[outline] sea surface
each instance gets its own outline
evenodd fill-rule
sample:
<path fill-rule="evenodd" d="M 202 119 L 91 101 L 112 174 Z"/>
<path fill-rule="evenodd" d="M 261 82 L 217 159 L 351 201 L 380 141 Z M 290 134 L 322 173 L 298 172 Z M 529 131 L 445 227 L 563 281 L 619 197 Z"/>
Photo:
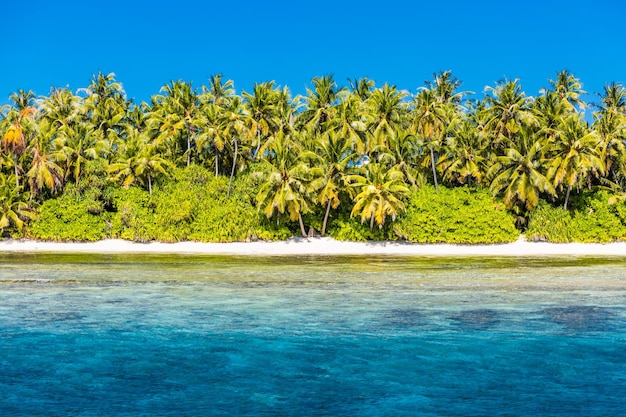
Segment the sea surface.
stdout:
<path fill-rule="evenodd" d="M 138 255 L 0 254 L 0 416 L 617 416 L 626 414 L 626 258 L 537 258 L 319 257 L 267 257 Z"/>

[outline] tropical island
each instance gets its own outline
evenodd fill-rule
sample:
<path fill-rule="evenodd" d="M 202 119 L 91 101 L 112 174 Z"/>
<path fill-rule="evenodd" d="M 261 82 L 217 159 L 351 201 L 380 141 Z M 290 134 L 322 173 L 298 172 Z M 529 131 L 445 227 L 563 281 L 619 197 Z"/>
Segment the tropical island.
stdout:
<path fill-rule="evenodd" d="M 622 84 L 608 83 L 593 104 L 584 101 L 582 83 L 569 71 L 560 71 L 535 98 L 524 93 L 519 80 L 502 80 L 486 88 L 483 97 L 461 90 L 462 83 L 448 71 L 435 74 L 412 94 L 388 84 L 378 86 L 367 78 L 349 80 L 344 88 L 331 76 L 315 77 L 305 95 L 292 97 L 289 89 L 269 82 L 255 84 L 250 92 L 235 93 L 234 82 L 215 74 L 200 89 L 185 81 L 170 81 L 147 103 L 130 101 L 114 74 L 97 73 L 86 87 L 73 92 L 67 88 L 53 88 L 47 96 L 36 97 L 31 91 L 19 90 L 0 111 L 0 229 L 4 238 L 20 238 L 38 241 L 81 242 L 120 239 L 136 242 L 224 242 L 283 241 L 296 236 L 325 236 L 341 241 L 393 241 L 427 243 L 480 244 L 516 242 L 522 233 L 528 241 L 618 243 L 626 238 L 626 145 L 626 90 Z"/>

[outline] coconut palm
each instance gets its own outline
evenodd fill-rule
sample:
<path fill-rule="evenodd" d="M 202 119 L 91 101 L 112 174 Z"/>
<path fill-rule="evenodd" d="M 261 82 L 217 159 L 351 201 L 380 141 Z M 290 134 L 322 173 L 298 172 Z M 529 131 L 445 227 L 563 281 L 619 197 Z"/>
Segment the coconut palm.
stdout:
<path fill-rule="evenodd" d="M 598 94 L 602 103 L 594 105 L 598 110 L 594 115 L 594 121 L 593 128 L 597 132 L 601 147 L 601 152 L 606 170 L 606 174 L 609 179 L 623 188 L 626 184 L 626 89 L 620 84 L 612 83 L 605 86 L 603 94 Z"/>
<path fill-rule="evenodd" d="M 351 93 L 358 97 L 361 102 L 363 102 L 368 99 L 376 82 L 364 77 L 359 79 L 348 79 L 349 86 Z"/>
<path fill-rule="evenodd" d="M 307 184 L 309 180 L 309 164 L 305 161 L 312 156 L 303 152 L 297 143 L 290 136 L 279 133 L 271 143 L 269 150 L 270 156 L 263 161 L 264 170 L 263 174 L 263 182 L 256 197 L 258 205 L 269 219 L 287 212 L 291 221 L 298 220 L 302 236 L 306 238 L 306 233 L 301 215 L 309 212 L 309 205 L 307 195 Z"/>
<path fill-rule="evenodd" d="M 447 124 L 449 123 L 448 117 L 449 113 L 446 105 L 440 101 L 434 89 L 422 88 L 414 98 L 412 120 L 412 130 L 416 137 L 427 142 L 430 156 L 430 163 L 436 192 L 438 192 L 438 184 L 436 168 L 435 148 L 441 146 L 442 136 Z"/>
<path fill-rule="evenodd" d="M 474 123 L 466 119 L 457 124 L 450 135 L 444 140 L 443 151 L 438 163 L 443 173 L 443 178 L 453 184 L 470 184 L 473 182 L 482 183 L 485 172 L 487 160 L 486 153 L 487 142 L 480 136 L 479 132 Z"/>
<path fill-rule="evenodd" d="M 253 162 L 258 156 L 262 142 L 262 138 L 266 138 L 276 131 L 279 124 L 276 106 L 278 97 L 274 88 L 274 81 L 266 83 L 254 84 L 252 94 L 245 92 L 241 93 L 243 94 L 248 113 L 248 131 L 253 139 L 257 142 L 252 157 Z"/>
<path fill-rule="evenodd" d="M 41 194 L 43 190 L 48 189 L 53 193 L 62 189 L 64 176 L 64 171 L 56 162 L 55 154 L 50 152 L 52 149 L 52 144 L 56 130 L 53 125 L 49 120 L 43 119 L 39 123 L 39 133 L 28 150 L 30 157 L 30 168 L 26 175 L 30 186 L 31 197 Z"/>
<path fill-rule="evenodd" d="M 406 94 L 400 91 L 394 86 L 385 83 L 382 88 L 378 88 L 373 91 L 365 103 L 367 113 L 372 121 L 370 130 L 373 140 L 372 148 L 381 145 L 387 146 L 388 138 L 392 136 L 399 129 L 405 110 L 403 100 Z"/>
<path fill-rule="evenodd" d="M 569 112 L 575 112 L 579 109 L 585 109 L 585 103 L 581 98 L 581 96 L 587 93 L 582 88 L 582 84 L 579 79 L 575 77 L 572 73 L 567 70 L 557 72 L 556 80 L 549 79 L 552 91 L 557 95 L 559 101 L 563 103 Z"/>
<path fill-rule="evenodd" d="M 195 120 L 200 103 L 197 91 L 193 88 L 192 84 L 180 80 L 175 82 L 173 81 L 161 88 L 161 94 L 152 99 L 155 103 L 151 115 L 152 123 L 158 127 L 158 132 L 156 139 L 159 145 L 169 143 L 169 147 L 174 146 L 174 150 L 170 153 L 175 155 L 179 139 L 184 143 L 185 149 L 183 155 L 187 167 L 191 164 L 192 154 L 192 146 L 196 139 Z"/>
<path fill-rule="evenodd" d="M 366 141 L 368 124 L 366 115 L 364 111 L 365 104 L 357 94 L 344 92 L 339 95 L 339 102 L 336 108 L 336 113 L 334 121 L 334 126 L 333 130 L 339 135 L 347 139 L 353 144 L 354 148 L 359 154 L 364 155 L 367 150 L 367 145 Z"/>
<path fill-rule="evenodd" d="M 224 137 L 230 139 L 228 143 L 232 144 L 232 162 L 230 175 L 227 195 L 230 196 L 233 178 L 237 169 L 245 165 L 245 161 L 239 161 L 240 145 L 242 145 L 241 140 L 249 136 L 245 122 L 247 116 L 247 112 L 240 97 L 236 96 L 230 99 L 226 105 L 222 113 L 221 118 L 222 133 Z"/>
<path fill-rule="evenodd" d="M 27 136 L 37 128 L 34 122 L 34 117 L 36 110 L 33 104 L 34 98 L 34 94 L 30 91 L 19 90 L 18 92 L 12 94 L 9 98 L 13 105 L 7 113 L 6 120 L 10 124 L 2 136 L 2 142 L 5 152 L 9 153 L 13 156 L 14 174 L 16 183 L 16 187 L 19 187 L 19 176 L 20 172 L 19 165 L 19 159 L 25 151 L 28 144 Z"/>
<path fill-rule="evenodd" d="M 223 108 L 213 102 L 204 103 L 196 119 L 195 125 L 199 132 L 196 141 L 199 156 L 201 158 L 206 154 L 213 154 L 214 158 L 215 176 L 219 176 L 219 170 L 220 154 L 224 151 L 225 143 L 230 139 L 225 136 L 223 125 Z"/>
<path fill-rule="evenodd" d="M 392 135 L 388 138 L 388 146 L 381 146 L 373 151 L 378 154 L 378 161 L 386 163 L 390 166 L 394 166 L 404 174 L 405 180 L 411 187 L 412 189 L 416 189 L 419 184 L 423 183 L 423 176 L 417 168 L 420 151 L 417 140 L 414 135 L 405 131 L 394 131 Z"/>
<path fill-rule="evenodd" d="M 347 177 L 347 183 L 356 190 L 353 208 L 351 212 L 352 216 L 360 215 L 362 224 L 369 220 L 370 230 L 375 224 L 382 228 L 388 216 L 394 219 L 405 208 L 402 200 L 410 191 L 404 180 L 404 174 L 396 166 L 390 167 L 385 164 L 374 162 L 366 165 L 361 174 L 354 174 Z"/>
<path fill-rule="evenodd" d="M 567 187 L 563 207 L 566 211 L 571 190 L 573 186 L 579 186 L 583 182 L 593 176 L 604 173 L 604 164 L 602 160 L 596 133 L 588 128 L 581 115 L 572 115 L 562 121 L 555 133 L 554 139 L 547 146 L 547 154 L 550 159 L 550 166 L 548 172 L 548 178 L 552 180 L 552 185 L 556 188 Z"/>
<path fill-rule="evenodd" d="M 82 110 L 81 105 L 81 98 L 73 94 L 68 88 L 53 88 L 48 96 L 43 98 L 40 103 L 41 119 L 49 122 L 51 130 L 55 131 L 63 126 L 70 127 L 77 123 L 85 121 L 80 119 Z"/>
<path fill-rule="evenodd" d="M 54 151 L 53 152 L 55 162 L 61 165 L 62 170 L 65 174 L 65 181 L 72 179 L 77 185 L 82 175 L 85 164 L 88 160 L 95 160 L 108 151 L 108 145 L 94 129 L 90 124 L 78 123 L 72 128 L 68 126 L 63 126 L 56 131 L 56 136 L 53 142 Z"/>
<path fill-rule="evenodd" d="M 439 101 L 444 104 L 449 104 L 457 106 L 461 103 L 463 96 L 467 94 L 466 92 L 460 92 L 456 90 L 463 84 L 459 79 L 452 75 L 452 71 L 441 71 L 437 74 L 433 74 L 433 81 L 426 81 L 426 86 L 429 90 L 433 91 L 438 100 Z"/>
<path fill-rule="evenodd" d="M 112 180 L 117 181 L 121 180 L 123 186 L 128 187 L 136 182 L 147 185 L 150 197 L 152 195 L 153 187 L 153 179 L 159 175 L 167 175 L 173 167 L 171 163 L 163 157 L 156 143 L 151 143 L 148 136 L 145 132 L 141 132 L 129 126 L 128 136 L 118 154 L 118 160 L 109 165 L 108 171 L 112 176 Z"/>
<path fill-rule="evenodd" d="M 8 176 L 0 173 L 0 233 L 4 233 L 6 228 L 14 227 L 19 230 L 21 230 L 26 220 L 34 219 L 36 216 L 33 210 L 28 206 L 29 194 L 26 192 L 22 192 L 22 187 L 14 185 L 14 179 L 12 175 Z"/>
<path fill-rule="evenodd" d="M 345 190 L 345 178 L 350 165 L 353 164 L 358 155 L 353 152 L 354 143 L 350 138 L 334 132 L 327 132 L 320 137 L 317 141 L 317 145 L 315 162 L 314 166 L 311 170 L 311 178 L 310 189 L 314 192 L 316 201 L 323 206 L 325 206 L 325 212 L 322 225 L 321 236 L 325 235 L 327 223 L 331 209 L 337 209 L 341 201 L 341 195 Z"/>
<path fill-rule="evenodd" d="M 486 87 L 487 96 L 485 97 L 487 120 L 485 128 L 488 132 L 494 149 L 501 150 L 511 146 L 508 142 L 514 142 L 518 140 L 523 128 L 531 126 L 538 127 L 539 125 L 537 118 L 531 108 L 532 100 L 523 93 L 519 80 L 516 79 L 512 81 L 501 81 L 497 83 L 495 87 Z"/>
<path fill-rule="evenodd" d="M 81 109 L 85 116 L 85 122 L 90 125 L 98 141 L 107 145 L 104 150 L 108 155 L 120 139 L 120 135 L 124 132 L 124 125 L 130 105 L 126 98 L 126 94 L 121 84 L 115 78 L 115 73 L 104 74 L 100 72 L 94 75 L 88 87 L 79 91 L 87 94 L 83 101 L 83 108 Z"/>
<path fill-rule="evenodd" d="M 234 83 L 231 79 L 223 83 L 222 74 L 216 74 L 209 77 L 209 84 L 208 88 L 204 86 L 202 88 L 202 93 L 201 98 L 202 100 L 217 104 L 219 106 L 224 106 L 230 99 L 230 98 L 234 93 Z"/>
<path fill-rule="evenodd" d="M 554 187 L 545 174 L 543 154 L 543 144 L 541 138 L 537 138 L 532 130 L 528 128 L 523 128 L 517 133 L 518 140 L 508 142 L 509 147 L 505 149 L 502 155 L 496 157 L 494 165 L 489 169 L 487 175 L 491 180 L 490 188 L 494 195 L 502 194 L 506 207 L 511 210 L 523 211 L 524 209 L 529 211 L 537 205 L 541 193 L 555 195 Z"/>
<path fill-rule="evenodd" d="M 305 109 L 300 115 L 301 124 L 305 126 L 315 133 L 320 133 L 326 131 L 328 127 L 327 125 L 332 121 L 335 116 L 336 109 L 339 99 L 339 93 L 344 89 L 337 87 L 332 75 L 328 76 L 317 77 L 312 80 L 314 86 L 313 90 L 307 88 L 307 94 L 304 98 L 305 102 Z"/>

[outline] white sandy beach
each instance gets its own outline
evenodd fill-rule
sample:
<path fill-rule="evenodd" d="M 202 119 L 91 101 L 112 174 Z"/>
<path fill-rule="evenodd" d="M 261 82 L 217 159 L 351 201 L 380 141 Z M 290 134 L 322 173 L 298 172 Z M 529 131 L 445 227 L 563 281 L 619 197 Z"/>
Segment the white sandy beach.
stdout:
<path fill-rule="evenodd" d="M 121 240 L 106 240 L 90 243 L 66 243 L 23 240 L 0 240 L 0 252 L 95 253 L 125 253 L 210 254 L 262 255 L 354 255 L 367 254 L 372 255 L 415 256 L 626 256 L 626 243 L 596 244 L 555 244 L 539 242 L 526 242 L 522 238 L 516 242 L 507 244 L 483 245 L 419 244 L 401 242 L 349 242 L 337 241 L 330 238 L 296 238 L 285 241 L 275 242 L 202 243 L 195 242 L 163 243 L 156 242 L 146 243 L 138 243 Z"/>

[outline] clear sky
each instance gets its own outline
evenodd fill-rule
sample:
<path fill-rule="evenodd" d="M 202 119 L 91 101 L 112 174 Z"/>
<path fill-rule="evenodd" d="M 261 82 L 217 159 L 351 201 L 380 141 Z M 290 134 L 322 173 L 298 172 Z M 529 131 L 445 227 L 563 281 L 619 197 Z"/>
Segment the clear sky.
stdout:
<path fill-rule="evenodd" d="M 6 103 L 8 95 L 18 89 L 32 90 L 39 95 L 48 94 L 51 86 L 68 86 L 73 90 L 87 85 L 93 74 L 114 72 L 129 96 L 137 101 L 147 100 L 169 81 L 181 79 L 199 86 L 206 83 L 211 74 L 222 73 L 225 78 L 234 80 L 237 91 L 250 90 L 254 82 L 274 80 L 280 85 L 288 85 L 294 94 L 304 92 L 312 77 L 333 74 L 340 85 L 347 85 L 346 79 L 367 76 L 381 85 L 386 82 L 413 92 L 436 72 L 449 70 L 464 83 L 461 89 L 475 91 L 481 98 L 485 86 L 504 78 L 520 78 L 525 92 L 534 96 L 559 70 L 568 69 L 581 79 L 587 92 L 600 91 L 607 82 L 626 82 L 626 3 L 621 0 L 517 1 L 420 1 L 322 0 L 314 1 L 183 1 L 144 0 L 72 1 L 31 0 L 27 2 L 7 1 L 0 10 L 0 26 L 3 32 L 3 47 L 0 56 L 0 103 Z"/>

